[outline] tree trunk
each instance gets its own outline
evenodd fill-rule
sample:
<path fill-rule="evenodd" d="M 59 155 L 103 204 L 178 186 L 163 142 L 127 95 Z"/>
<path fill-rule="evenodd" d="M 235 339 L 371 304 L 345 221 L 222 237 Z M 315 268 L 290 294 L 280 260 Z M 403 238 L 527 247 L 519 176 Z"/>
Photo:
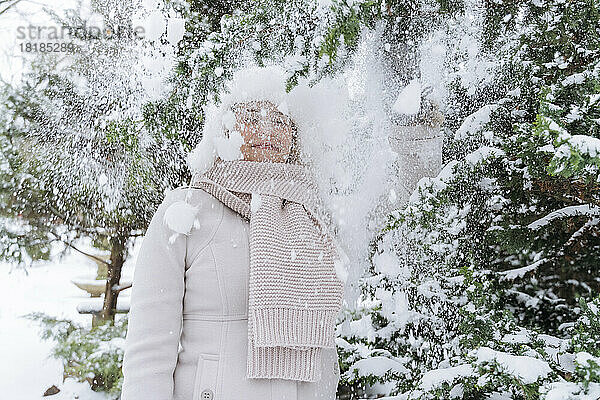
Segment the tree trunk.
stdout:
<path fill-rule="evenodd" d="M 103 323 L 110 320 L 114 322 L 114 317 L 116 313 L 117 300 L 119 291 L 114 289 L 118 286 L 120 281 L 122 268 L 124 261 L 126 248 L 125 246 L 127 238 L 122 236 L 118 236 L 110 239 L 111 245 L 110 265 L 108 267 L 108 275 L 104 298 L 103 308 L 97 319 L 96 323 Z"/>

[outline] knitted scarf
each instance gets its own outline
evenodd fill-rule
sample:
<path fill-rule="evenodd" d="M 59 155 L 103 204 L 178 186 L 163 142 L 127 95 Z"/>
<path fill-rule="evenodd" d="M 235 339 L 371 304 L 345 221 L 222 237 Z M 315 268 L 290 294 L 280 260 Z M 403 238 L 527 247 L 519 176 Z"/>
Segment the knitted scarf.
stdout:
<path fill-rule="evenodd" d="M 249 238 L 250 264 L 249 273 L 247 378 L 278 378 L 313 382 L 321 379 L 321 367 L 322 348 L 335 346 L 335 322 L 342 303 L 344 285 L 335 272 L 334 259 L 339 256 L 331 236 L 318 216 L 319 205 L 316 187 L 306 168 L 297 164 L 238 160 L 228 161 L 217 158 L 215 164 L 206 172 L 193 174 L 191 185 L 202 188 L 250 222 Z"/>

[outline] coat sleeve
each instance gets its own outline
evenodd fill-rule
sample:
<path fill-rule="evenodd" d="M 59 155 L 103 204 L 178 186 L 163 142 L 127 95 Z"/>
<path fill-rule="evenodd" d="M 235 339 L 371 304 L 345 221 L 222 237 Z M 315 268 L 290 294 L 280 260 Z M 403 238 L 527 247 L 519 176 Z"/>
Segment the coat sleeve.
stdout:
<path fill-rule="evenodd" d="M 175 188 L 167 194 L 152 218 L 140 247 L 134 271 L 131 291 L 129 316 L 122 367 L 123 377 L 121 400 L 169 400 L 173 398 L 174 380 L 174 370 L 177 362 L 180 336 L 182 324 L 182 315 L 187 237 L 170 229 L 163 220 L 165 212 L 169 205 L 183 193 Z"/>

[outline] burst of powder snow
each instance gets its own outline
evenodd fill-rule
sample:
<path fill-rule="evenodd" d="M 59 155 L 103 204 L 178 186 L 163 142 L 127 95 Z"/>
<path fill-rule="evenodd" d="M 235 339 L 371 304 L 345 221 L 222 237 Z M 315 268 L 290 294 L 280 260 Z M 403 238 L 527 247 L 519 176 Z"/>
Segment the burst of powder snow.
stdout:
<path fill-rule="evenodd" d="M 175 68 L 176 46 L 184 35 L 185 19 L 181 17 L 166 16 L 162 11 L 157 9 L 157 2 L 147 2 L 136 10 L 132 18 L 133 24 L 145 28 L 143 40 L 136 41 L 137 49 L 142 55 L 137 57 L 138 66 L 131 71 L 141 84 L 146 96 L 140 96 L 142 101 L 156 101 L 171 91 L 171 82 L 166 78 Z M 166 41 L 160 40 L 166 32 Z"/>
<path fill-rule="evenodd" d="M 143 26 L 145 34 L 145 38 L 149 41 L 155 41 L 163 34 L 166 27 L 166 22 L 163 15 L 161 11 L 155 10 L 156 11 L 151 11 L 141 24 Z"/>
<path fill-rule="evenodd" d="M 388 199 L 391 204 L 394 204 L 397 200 L 397 196 L 396 192 L 392 187 L 389 192 L 389 194 Z"/>
<path fill-rule="evenodd" d="M 219 135 L 227 121 L 225 111 L 232 102 L 265 98 L 272 100 L 281 111 L 291 116 L 298 125 L 299 143 L 303 158 L 316 174 L 317 185 L 325 203 L 331 209 L 332 217 L 338 228 L 338 235 L 354 262 L 349 272 L 351 281 L 361 275 L 366 265 L 367 244 L 374 231 L 378 230 L 385 217 L 384 213 L 372 213 L 379 200 L 389 200 L 391 182 L 399 180 L 397 174 L 390 174 L 390 165 L 397 156 L 389 146 L 388 139 L 391 130 L 381 94 L 386 88 L 385 73 L 375 45 L 381 43 L 382 37 L 366 31 L 362 35 L 351 69 L 343 71 L 336 77 L 323 77 L 312 87 L 301 77 L 298 85 L 286 96 L 282 90 L 286 71 L 274 75 L 276 79 L 237 79 L 235 84 L 227 86 L 231 93 L 223 93 L 221 105 L 207 105 L 202 143 L 210 137 Z M 444 53 L 444 40 L 437 40 L 428 44 L 430 57 L 440 59 L 439 55 Z M 200 157 L 190 156 L 190 169 L 201 169 L 211 163 L 199 163 Z M 347 298 L 357 297 L 357 290 L 355 286 L 347 291 Z M 204 150 L 205 154 L 212 155 L 208 141 Z M 253 75 L 246 72 L 238 74 L 239 78 Z M 421 105 L 412 103 L 417 112 Z M 420 88 L 415 99 L 420 102 Z M 431 69 L 428 75 L 435 75 Z M 193 150 L 196 156 L 200 151 Z"/>
<path fill-rule="evenodd" d="M 394 111 L 395 111 L 401 114 L 410 115 L 418 113 L 420 109 L 421 105 L 421 84 L 419 79 L 415 78 L 407 85 L 402 89 L 392 107 Z"/>
<path fill-rule="evenodd" d="M 425 38 L 421 44 L 420 49 L 420 64 L 419 68 L 421 80 L 431 86 L 432 90 L 426 97 L 443 107 L 448 92 L 447 86 L 444 81 L 446 78 L 446 71 L 447 43 L 447 30 L 442 29 L 438 29 Z"/>
<path fill-rule="evenodd" d="M 384 181 L 388 178 L 386 170 L 394 155 L 388 145 L 381 146 L 389 133 L 389 127 L 376 121 L 386 121 L 380 98 L 374 97 L 367 99 L 367 106 L 358 113 L 349 108 L 349 91 L 348 76 L 325 77 L 312 86 L 304 78 L 300 78 L 297 86 L 289 93 L 285 92 L 286 71 L 278 66 L 270 66 L 265 69 L 251 67 L 236 71 L 232 80 L 226 84 L 227 90 L 223 93 L 219 104 L 208 104 L 205 108 L 206 117 L 202 139 L 198 148 L 193 150 L 187 158 L 188 165 L 193 172 L 212 166 L 214 153 L 209 149 L 214 146 L 222 152 L 226 143 L 221 134 L 224 129 L 231 128 L 233 121 L 227 107 L 234 102 L 261 99 L 271 100 L 281 112 L 292 117 L 298 128 L 298 141 L 302 159 L 315 174 L 316 183 L 324 202 L 331 210 L 333 222 L 340 226 L 339 236 L 343 246 L 352 251 L 352 259 L 363 259 L 357 252 L 365 253 L 369 233 L 356 227 L 363 226 L 368 220 L 368 214 L 380 195 L 390 192 Z M 362 74 L 358 70 L 354 77 L 359 80 L 365 77 L 372 79 L 373 73 Z M 360 275 L 362 266 L 355 263 L 352 268 L 352 275 Z M 364 67 L 372 68 L 370 60 L 366 57 Z M 368 81 L 365 86 L 372 92 L 371 85 Z M 241 154 L 235 151 L 231 158 Z M 364 102 L 360 101 L 358 106 L 363 107 Z M 204 157 L 210 158 L 206 162 L 202 161 Z"/>
<path fill-rule="evenodd" d="M 105 185 L 108 182 L 108 178 L 106 174 L 105 173 L 101 173 L 98 177 L 98 184 L 101 186 Z"/>
<path fill-rule="evenodd" d="M 334 262 L 334 266 L 336 275 L 339 280 L 343 282 L 346 282 L 348 277 L 348 272 L 346 268 L 345 269 L 345 264 L 342 260 L 336 259 Z"/>
<path fill-rule="evenodd" d="M 333 237 L 333 242 L 335 247 L 336 253 L 334 260 L 334 267 L 337 278 L 344 283 L 347 282 L 348 276 L 348 269 L 351 265 L 350 258 L 337 238 Z M 319 256 L 319 261 L 323 260 L 322 259 L 322 250 Z"/>
<path fill-rule="evenodd" d="M 240 132 L 235 130 L 229 132 L 229 137 L 221 136 L 212 138 L 218 155 L 221 159 L 229 161 L 242 159 L 243 157 L 240 147 L 244 144 L 244 140 Z"/>
<path fill-rule="evenodd" d="M 195 148 L 186 157 L 186 163 L 189 165 L 196 165 L 196 170 L 203 171 L 207 170 L 213 165 L 216 158 L 216 150 L 213 141 L 209 138 L 203 138 Z"/>
<path fill-rule="evenodd" d="M 169 17 L 167 24 L 167 39 L 172 46 L 176 46 L 183 37 L 185 30 L 185 18 Z"/>
<path fill-rule="evenodd" d="M 156 77 L 148 78 L 144 77 L 142 80 L 142 86 L 150 98 L 155 99 L 159 97 L 161 92 L 162 87 L 162 82 L 160 78 Z"/>
<path fill-rule="evenodd" d="M 494 54 L 487 55 L 485 51 L 481 51 L 481 42 L 480 37 L 481 27 L 484 23 L 486 18 L 484 12 L 478 11 L 476 9 L 478 3 L 470 1 L 471 12 L 465 13 L 457 18 L 451 31 L 446 34 L 446 44 L 449 48 L 446 60 L 452 62 L 455 69 L 451 71 L 445 70 L 445 75 L 449 81 L 457 79 L 466 90 L 467 95 L 472 96 L 483 86 L 491 83 L 495 76 L 499 62 L 502 59 Z M 443 24 L 440 29 L 447 31 L 448 27 Z M 446 84 L 450 83 L 446 80 Z"/>
<path fill-rule="evenodd" d="M 222 119 L 222 123 L 223 127 L 229 131 L 233 131 L 235 128 L 236 118 L 235 113 L 231 110 L 227 110 L 223 115 Z"/>
<path fill-rule="evenodd" d="M 243 159 L 243 156 L 239 148 L 244 142 L 240 132 L 234 133 L 236 118 L 230 107 L 234 103 L 258 100 L 269 100 L 283 112 L 288 104 L 281 104 L 292 95 L 286 92 L 286 71 L 279 65 L 274 64 L 263 67 L 252 65 L 234 70 L 232 78 L 225 83 L 226 90 L 221 93 L 219 102 L 211 101 L 203 106 L 205 118 L 201 143 L 207 141 L 211 141 L 220 157 L 227 160 Z M 210 152 L 193 149 L 194 155 L 186 158 L 188 166 L 192 172 L 202 172 L 215 161 L 211 158 L 203 161 L 203 155 L 211 155 Z M 298 123 L 301 117 L 296 112 L 302 113 L 301 109 L 290 108 L 288 115 Z M 226 139 L 224 131 L 229 130 L 230 139 Z M 203 145 L 208 147 L 207 142 Z M 220 75 L 224 71 L 220 70 Z"/>
<path fill-rule="evenodd" d="M 278 105 L 277 106 L 278 111 L 279 111 L 284 114 L 288 114 L 289 112 L 289 108 L 287 103 L 288 102 L 284 100 Z"/>
<path fill-rule="evenodd" d="M 373 263 L 376 271 L 383 274 L 387 276 L 394 277 L 400 273 L 400 263 L 397 257 L 389 251 L 384 251 L 384 252 L 376 254 L 373 259 Z"/>
<path fill-rule="evenodd" d="M 382 31 L 365 31 L 361 35 L 352 64 L 334 79 L 321 80 L 317 86 L 317 97 L 312 101 L 310 92 L 306 100 L 318 103 L 310 106 L 309 114 L 316 120 L 331 120 L 334 115 L 336 120 L 327 126 L 320 124 L 319 129 L 309 130 L 310 147 L 313 153 L 325 202 L 330 205 L 333 218 L 338 228 L 338 236 L 353 262 L 348 271 L 348 282 L 357 281 L 366 268 L 369 250 L 366 244 L 385 221 L 385 213 L 375 210 L 382 201 L 388 206 L 389 189 L 398 182 L 399 175 L 391 168 L 397 157 L 389 144 L 389 136 L 394 127 L 390 124 L 386 103 L 394 101 L 381 95 L 386 89 L 385 62 L 377 49 L 383 38 Z M 359 295 L 358 286 L 348 285 L 345 292 L 349 303 L 355 302 Z M 318 135 L 331 136 L 331 140 L 320 143 L 318 139 L 313 139 L 312 132 Z"/>
<path fill-rule="evenodd" d="M 199 209 L 182 200 L 171 203 L 166 210 L 163 218 L 166 225 L 172 230 L 181 234 L 188 234 L 192 229 L 196 215 Z"/>
<path fill-rule="evenodd" d="M 86 25 L 96 27 L 102 31 L 105 31 L 106 29 L 104 17 L 100 14 L 94 11 L 93 11 L 86 20 Z"/>
<path fill-rule="evenodd" d="M 154 9 L 158 8 L 161 2 L 161 0 L 143 0 L 143 6 L 147 9 L 153 10 Z"/>

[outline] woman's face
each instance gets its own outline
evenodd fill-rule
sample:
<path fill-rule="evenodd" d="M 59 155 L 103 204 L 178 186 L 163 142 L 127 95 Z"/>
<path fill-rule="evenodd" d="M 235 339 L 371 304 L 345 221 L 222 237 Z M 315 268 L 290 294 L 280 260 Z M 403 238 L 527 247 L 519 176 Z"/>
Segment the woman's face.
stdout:
<path fill-rule="evenodd" d="M 245 160 L 250 161 L 254 161 L 285 162 L 290 153 L 292 144 L 293 126 L 291 119 L 287 116 L 279 111 L 274 104 L 268 101 L 249 101 L 251 102 L 238 103 L 234 105 L 234 110 L 236 117 L 235 129 L 241 132 L 244 142 L 240 149 Z"/>

